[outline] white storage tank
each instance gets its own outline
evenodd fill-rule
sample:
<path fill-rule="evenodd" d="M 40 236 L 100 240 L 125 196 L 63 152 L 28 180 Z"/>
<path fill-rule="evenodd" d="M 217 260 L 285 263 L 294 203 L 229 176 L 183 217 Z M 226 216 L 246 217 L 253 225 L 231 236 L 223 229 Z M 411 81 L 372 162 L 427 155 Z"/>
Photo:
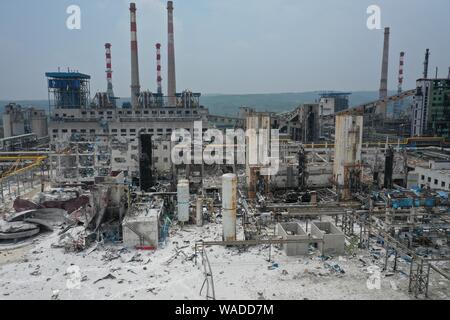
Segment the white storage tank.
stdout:
<path fill-rule="evenodd" d="M 222 202 L 223 236 L 223 241 L 236 241 L 236 222 L 237 200 L 237 176 L 234 174 L 225 174 L 222 178 Z"/>
<path fill-rule="evenodd" d="M 30 118 L 31 128 L 32 132 L 36 134 L 38 138 L 40 138 L 48 136 L 48 127 L 47 118 L 44 110 L 31 110 L 31 114 Z"/>
<path fill-rule="evenodd" d="M 178 218 L 179 222 L 188 222 L 189 220 L 190 195 L 189 192 L 189 181 L 184 179 L 180 179 L 177 186 L 178 210 Z"/>

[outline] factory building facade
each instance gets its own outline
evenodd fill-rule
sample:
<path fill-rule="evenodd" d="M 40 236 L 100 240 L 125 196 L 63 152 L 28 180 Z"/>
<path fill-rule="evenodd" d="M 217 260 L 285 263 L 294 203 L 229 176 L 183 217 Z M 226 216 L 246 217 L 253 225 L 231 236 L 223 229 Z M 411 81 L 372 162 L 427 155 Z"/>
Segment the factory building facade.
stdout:
<path fill-rule="evenodd" d="M 153 150 L 152 168 L 159 172 L 169 172 L 172 167 L 171 158 L 172 144 L 171 140 L 172 132 L 178 129 L 184 129 L 193 134 L 195 121 L 201 121 L 205 130 L 209 127 L 208 118 L 209 110 L 199 105 L 199 94 L 185 93 L 177 95 L 177 106 L 173 107 L 157 105 L 157 104 L 148 107 L 128 108 L 111 107 L 101 108 L 95 103 L 91 103 L 86 107 L 74 108 L 72 101 L 66 105 L 57 99 L 68 95 L 56 93 L 55 107 L 52 111 L 49 128 L 53 149 L 57 155 L 73 142 L 82 142 L 86 140 L 93 144 L 97 143 L 94 137 L 107 137 L 107 142 L 103 143 L 109 148 L 110 158 L 109 171 L 123 171 L 129 178 L 139 178 L 139 161 L 140 155 L 139 140 L 141 135 L 147 134 L 152 136 L 153 144 Z M 85 167 L 77 157 L 71 165 L 85 172 Z M 71 174 L 66 178 L 71 179 L 79 178 L 77 174 Z M 93 180 L 97 174 L 92 173 L 89 178 L 82 174 L 87 179 Z M 72 76 L 72 81 L 78 81 L 77 74 Z M 88 167 L 97 167 L 93 161 Z M 80 97 L 76 97 L 75 101 L 81 101 Z M 53 72 L 50 76 L 58 76 Z M 81 75 L 84 80 L 86 75 Z M 82 94 L 79 90 L 77 94 Z"/>
<path fill-rule="evenodd" d="M 412 136 L 436 136 L 450 138 L 450 79 L 419 79 L 417 82 L 417 87 L 412 108 Z"/>
<path fill-rule="evenodd" d="M 318 142 L 320 137 L 320 106 L 316 102 L 311 104 L 302 104 L 293 111 L 283 116 L 276 125 L 276 126 L 280 128 L 280 132 L 289 134 L 289 135 L 293 141 L 297 141 L 305 143 Z"/>
<path fill-rule="evenodd" d="M 320 95 L 319 105 L 320 111 L 320 116 L 326 116 L 333 115 L 338 112 L 348 109 L 349 105 L 349 97 L 352 93 L 343 93 L 327 92 Z"/>
<path fill-rule="evenodd" d="M 425 188 L 433 190 L 439 190 L 450 191 L 450 162 L 446 161 L 430 161 L 428 167 L 421 166 L 417 166 L 414 171 L 409 173 L 408 178 L 408 187 L 416 187 Z"/>

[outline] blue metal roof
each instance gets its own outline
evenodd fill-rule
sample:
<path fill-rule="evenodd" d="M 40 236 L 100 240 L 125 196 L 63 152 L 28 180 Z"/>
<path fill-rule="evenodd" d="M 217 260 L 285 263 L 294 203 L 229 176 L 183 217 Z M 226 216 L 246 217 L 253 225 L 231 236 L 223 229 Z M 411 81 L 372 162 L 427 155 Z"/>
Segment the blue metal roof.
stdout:
<path fill-rule="evenodd" d="M 48 78 L 67 79 L 91 79 L 90 75 L 88 75 L 76 72 L 49 72 L 45 74 Z"/>

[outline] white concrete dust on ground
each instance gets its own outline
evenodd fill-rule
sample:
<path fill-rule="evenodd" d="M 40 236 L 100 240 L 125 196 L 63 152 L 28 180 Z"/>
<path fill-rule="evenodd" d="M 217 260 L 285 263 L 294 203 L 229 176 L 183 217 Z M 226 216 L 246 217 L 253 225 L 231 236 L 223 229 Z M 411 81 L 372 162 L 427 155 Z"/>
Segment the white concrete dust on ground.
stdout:
<path fill-rule="evenodd" d="M 61 249 L 50 248 L 59 239 L 56 233 L 46 236 L 41 236 L 25 249 L 21 248 L 12 260 L 3 261 L 7 263 L 0 266 L 0 299 L 87 299 L 91 300 L 108 299 L 206 299 L 199 294 L 204 278 L 200 263 L 195 267 L 193 257 L 196 240 L 221 240 L 221 225 L 209 224 L 202 228 L 188 226 L 181 230 L 179 226 L 173 228 L 166 247 L 153 252 L 126 250 L 120 245 L 110 245 L 93 250 L 89 249 L 82 253 L 66 253 Z M 216 299 L 237 299 L 241 300 L 256 299 L 411 299 L 407 292 L 408 277 L 400 273 L 385 278 L 382 274 L 381 289 L 368 290 L 366 283 L 369 276 L 358 257 L 333 258 L 324 262 L 317 253 L 306 257 L 286 257 L 282 251 L 272 247 L 272 263 L 267 262 L 269 255 L 269 248 L 264 246 L 252 247 L 245 251 L 240 251 L 236 248 L 214 246 L 206 248 L 213 272 L 216 295 Z M 79 288 L 74 288 L 71 281 L 71 270 L 78 267 L 81 273 L 74 277 L 79 280 Z M 326 267 L 326 263 L 331 266 L 338 264 L 346 273 L 333 273 Z M 174 256 L 177 247 L 184 251 L 167 266 L 166 262 Z M 274 263 L 279 265 L 272 270 L 267 269 Z M 370 261 L 366 253 L 365 260 Z"/>

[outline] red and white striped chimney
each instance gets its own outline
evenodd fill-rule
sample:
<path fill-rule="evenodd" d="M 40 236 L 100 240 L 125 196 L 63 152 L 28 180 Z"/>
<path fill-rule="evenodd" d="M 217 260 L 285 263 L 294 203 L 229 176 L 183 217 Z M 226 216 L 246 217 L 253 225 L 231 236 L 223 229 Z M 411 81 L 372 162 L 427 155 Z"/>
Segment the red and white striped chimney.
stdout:
<path fill-rule="evenodd" d="M 398 89 L 397 93 L 400 94 L 402 93 L 403 89 L 402 90 L 403 85 L 404 75 L 404 61 L 405 53 L 401 51 L 400 56 L 399 66 L 398 83 Z M 402 106 L 403 104 L 401 100 L 396 100 L 393 107 L 393 112 L 394 118 L 398 118 L 401 112 Z"/>
<path fill-rule="evenodd" d="M 168 19 L 168 102 L 170 106 L 176 106 L 176 82 L 175 59 L 174 33 L 173 14 L 173 1 L 167 1 Z"/>
<path fill-rule="evenodd" d="M 111 101 L 113 101 L 114 96 L 112 78 L 112 69 L 111 50 L 111 44 L 106 42 L 105 46 L 106 60 L 106 64 L 107 84 L 107 94 Z"/>
<path fill-rule="evenodd" d="M 131 42 L 131 103 L 133 108 L 137 108 L 139 106 L 139 102 L 140 86 L 139 77 L 138 54 L 137 29 L 136 16 L 136 7 L 135 3 L 130 3 L 130 20 Z"/>
<path fill-rule="evenodd" d="M 156 45 L 157 54 L 156 52 L 157 58 L 157 92 L 160 96 L 162 93 L 162 78 L 161 73 L 162 69 L 161 64 L 161 45 L 162 44 L 158 43 Z"/>
<path fill-rule="evenodd" d="M 403 82 L 404 78 L 404 59 L 405 53 L 403 52 L 401 52 L 400 55 L 399 69 L 398 84 L 398 93 L 401 93 L 402 91 Z"/>

